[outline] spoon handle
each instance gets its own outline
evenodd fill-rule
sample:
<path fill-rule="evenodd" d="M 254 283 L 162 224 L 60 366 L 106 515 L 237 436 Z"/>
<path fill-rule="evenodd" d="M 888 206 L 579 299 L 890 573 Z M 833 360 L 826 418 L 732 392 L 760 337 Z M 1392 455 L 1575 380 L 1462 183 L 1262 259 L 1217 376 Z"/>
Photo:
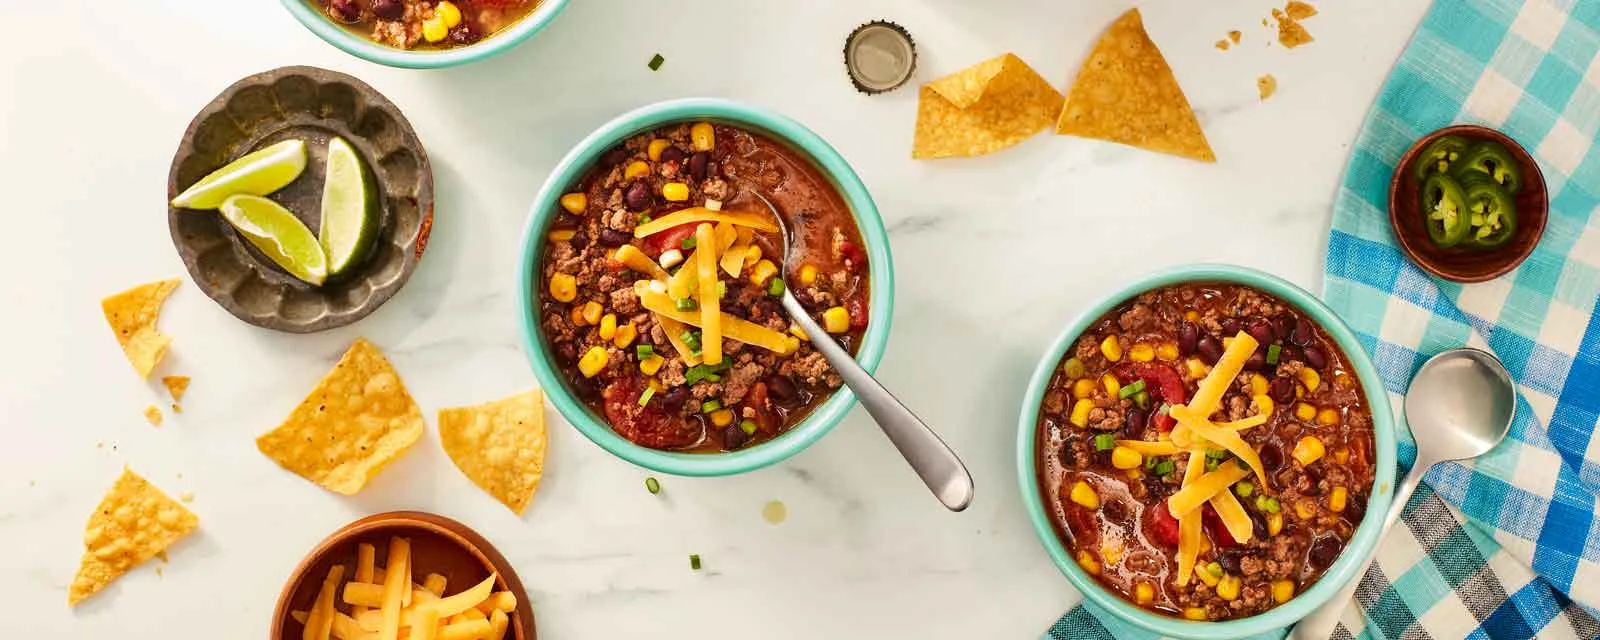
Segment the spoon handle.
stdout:
<path fill-rule="evenodd" d="M 1290 640 L 1319 640 L 1331 637 L 1332 631 L 1347 606 L 1376 555 L 1376 545 L 1373 552 L 1361 562 L 1360 569 L 1334 597 L 1296 624 L 1289 636 Z M 1380 545 L 1390 529 L 1398 522 L 1406 504 L 1427 471 L 1434 463 L 1419 458 L 1402 480 L 1395 492 L 1392 503 L 1386 514 L 1378 536 Z"/>
<path fill-rule="evenodd" d="M 862 405 L 878 424 L 925 484 L 948 509 L 959 512 L 967 507 L 974 495 L 974 483 L 970 474 L 960 459 L 928 426 L 857 363 L 853 356 L 841 346 L 815 322 L 792 294 L 785 290 L 782 299 L 783 307 L 809 338 L 812 343 L 855 394 Z"/>

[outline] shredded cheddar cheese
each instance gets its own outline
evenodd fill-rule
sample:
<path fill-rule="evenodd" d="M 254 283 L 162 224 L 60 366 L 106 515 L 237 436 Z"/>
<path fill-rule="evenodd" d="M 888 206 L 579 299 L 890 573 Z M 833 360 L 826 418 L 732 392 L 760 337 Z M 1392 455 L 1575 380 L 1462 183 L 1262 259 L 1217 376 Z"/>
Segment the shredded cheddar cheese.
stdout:
<path fill-rule="evenodd" d="M 1168 499 L 1168 507 L 1174 515 L 1181 518 L 1185 515 L 1200 515 L 1196 512 L 1200 506 L 1219 494 L 1227 491 L 1231 485 L 1249 474 L 1249 470 L 1238 466 L 1236 462 L 1229 460 L 1221 465 L 1216 471 L 1205 473 L 1197 479 L 1188 482 L 1187 476 L 1183 487 Z M 1202 458 L 1203 454 L 1191 453 L 1190 466 L 1203 468 Z"/>
<path fill-rule="evenodd" d="M 722 329 L 720 303 L 717 291 L 717 242 L 711 224 L 702 223 L 696 228 L 697 250 L 697 259 L 693 266 L 698 270 L 700 319 L 702 331 L 702 358 L 705 364 L 715 365 L 722 363 Z"/>
<path fill-rule="evenodd" d="M 635 238 L 642 238 L 684 224 L 700 222 L 724 222 L 734 225 L 748 227 L 758 231 L 774 233 L 780 229 L 765 216 L 749 213 L 714 211 L 701 207 L 695 207 L 674 212 L 637 226 L 634 231 Z"/>
<path fill-rule="evenodd" d="M 724 337 L 755 346 L 780 354 L 789 354 L 796 345 L 784 334 L 723 312 L 719 317 L 720 327 Z M 678 311 L 672 299 L 665 294 L 651 290 L 644 282 L 635 283 L 635 289 L 644 308 L 655 313 L 658 318 L 664 318 L 704 329 L 699 311 Z M 709 342 L 702 338 L 702 349 Z"/>

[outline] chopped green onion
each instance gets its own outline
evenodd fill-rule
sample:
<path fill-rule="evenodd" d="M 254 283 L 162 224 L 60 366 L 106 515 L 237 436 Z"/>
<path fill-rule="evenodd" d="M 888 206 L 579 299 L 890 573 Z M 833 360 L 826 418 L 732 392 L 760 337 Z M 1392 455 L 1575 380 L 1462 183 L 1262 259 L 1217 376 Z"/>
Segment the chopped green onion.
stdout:
<path fill-rule="evenodd" d="M 1213 577 L 1222 577 L 1224 572 L 1219 562 L 1213 561 L 1206 565 L 1206 569 Z"/>
<path fill-rule="evenodd" d="M 1265 360 L 1267 365 L 1276 365 L 1279 361 L 1281 353 L 1281 346 L 1277 344 L 1273 344 L 1268 347 Z"/>
<path fill-rule="evenodd" d="M 770 279 L 767 289 L 767 293 L 773 297 L 781 297 L 785 290 L 785 284 L 782 278 L 774 277 Z"/>
<path fill-rule="evenodd" d="M 636 346 L 636 355 L 641 360 L 647 359 L 655 355 L 653 345 L 647 344 L 641 344 Z"/>
<path fill-rule="evenodd" d="M 690 554 L 689 558 L 690 566 L 693 571 L 697 571 L 701 570 L 701 557 L 697 554 Z"/>
<path fill-rule="evenodd" d="M 726 358 L 723 362 L 716 365 L 710 365 L 702 364 L 691 367 L 685 372 L 685 384 L 691 385 L 702 380 L 714 382 L 720 381 L 721 377 L 716 375 L 717 372 L 725 370 L 731 366 L 731 361 Z"/>
<path fill-rule="evenodd" d="M 721 376 L 716 374 L 708 374 L 705 376 L 705 380 L 713 383 L 718 382 L 722 380 Z"/>
<path fill-rule="evenodd" d="M 680 242 L 682 250 L 693 250 L 697 245 L 697 238 L 692 235 L 686 237 Z"/>
<path fill-rule="evenodd" d="M 1150 402 L 1150 394 L 1146 391 L 1142 391 L 1137 394 L 1133 398 L 1136 405 L 1142 410 L 1148 410 Z"/>
<path fill-rule="evenodd" d="M 718 299 L 725 299 L 727 295 L 727 283 L 724 281 L 717 281 L 716 294 Z"/>
<path fill-rule="evenodd" d="M 700 333 L 690 330 L 683 333 L 680 337 L 687 347 L 694 353 L 699 353 L 701 350 L 701 344 Z"/>
<path fill-rule="evenodd" d="M 1145 383 L 1142 379 L 1130 384 L 1122 386 L 1118 392 L 1119 399 L 1127 399 L 1145 390 Z"/>
<path fill-rule="evenodd" d="M 1115 439 L 1115 435 L 1110 433 L 1102 433 L 1095 436 L 1093 443 L 1097 451 L 1108 451 L 1116 447 Z"/>
<path fill-rule="evenodd" d="M 1255 499 L 1255 505 L 1259 511 L 1271 513 L 1278 513 L 1281 507 L 1279 502 L 1276 498 L 1262 494 Z"/>
<path fill-rule="evenodd" d="M 664 62 L 664 57 L 658 53 L 651 58 L 648 64 L 649 69 L 657 72 Z"/>
<path fill-rule="evenodd" d="M 646 478 L 645 485 L 648 491 L 652 494 L 659 494 L 661 489 L 660 483 L 655 477 L 651 476 Z"/>
<path fill-rule="evenodd" d="M 1226 449 L 1212 448 L 1208 448 L 1205 453 L 1207 460 L 1221 460 L 1225 458 L 1230 454 Z"/>
<path fill-rule="evenodd" d="M 641 214 L 638 221 L 638 224 L 644 224 L 650 222 L 654 218 L 648 214 Z"/>
<path fill-rule="evenodd" d="M 1156 466 L 1160 459 L 1154 456 L 1146 456 L 1143 464 L 1145 471 L 1153 470 Z"/>
<path fill-rule="evenodd" d="M 1245 481 L 1240 481 L 1234 485 L 1234 490 L 1237 495 L 1242 498 L 1248 498 L 1253 494 L 1254 488 L 1253 482 Z"/>
<path fill-rule="evenodd" d="M 1069 380 L 1073 380 L 1084 377 L 1087 373 L 1086 368 L 1082 361 L 1075 357 L 1068 359 L 1063 366 L 1063 373 Z"/>
<path fill-rule="evenodd" d="M 758 425 L 752 420 L 747 419 L 740 422 L 739 427 L 748 435 L 752 435 L 758 430 Z"/>
<path fill-rule="evenodd" d="M 683 298 L 675 301 L 675 308 L 679 311 L 693 311 L 698 309 L 698 304 L 691 298 Z"/>
<path fill-rule="evenodd" d="M 1155 466 L 1154 473 L 1158 476 L 1165 476 L 1171 474 L 1175 469 L 1175 464 L 1170 460 L 1162 460 Z"/>
<path fill-rule="evenodd" d="M 1205 462 L 1205 467 L 1206 471 L 1215 471 L 1220 468 L 1221 461 L 1217 460 L 1208 458 Z"/>
<path fill-rule="evenodd" d="M 647 387 L 641 395 L 638 404 L 640 407 L 646 406 L 649 401 L 654 395 L 656 391 L 654 387 Z"/>
<path fill-rule="evenodd" d="M 722 403 L 718 400 L 713 399 L 702 403 L 701 408 L 702 413 L 708 414 L 722 408 Z"/>

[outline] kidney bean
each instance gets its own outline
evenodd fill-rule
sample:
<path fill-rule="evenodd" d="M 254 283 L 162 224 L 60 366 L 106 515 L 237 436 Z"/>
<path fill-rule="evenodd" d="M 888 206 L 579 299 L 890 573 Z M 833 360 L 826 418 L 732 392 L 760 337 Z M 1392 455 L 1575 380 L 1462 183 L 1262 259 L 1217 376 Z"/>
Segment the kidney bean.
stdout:
<path fill-rule="evenodd" d="M 404 17 L 405 9 L 404 4 L 399 0 L 371 0 L 370 5 L 372 11 L 379 19 L 393 21 L 400 20 Z"/>
<path fill-rule="evenodd" d="M 631 239 L 629 235 L 609 228 L 600 230 L 598 241 L 602 246 L 613 247 L 617 247 L 628 243 Z"/>
<path fill-rule="evenodd" d="M 1343 548 L 1343 544 L 1336 534 L 1328 533 L 1315 538 L 1308 551 L 1307 557 L 1312 566 L 1319 570 L 1324 569 L 1331 565 Z"/>
<path fill-rule="evenodd" d="M 1270 473 L 1275 472 L 1282 467 L 1283 461 L 1283 453 L 1279 447 L 1270 444 L 1261 448 L 1259 455 L 1263 468 Z"/>
<path fill-rule="evenodd" d="M 694 153 L 689 159 L 689 165 L 690 175 L 696 180 L 702 180 L 706 179 L 710 156 L 709 152 L 702 151 Z M 676 147 L 669 150 L 676 151 Z M 681 151 L 677 154 L 682 155 Z M 665 158 L 665 152 L 662 157 Z"/>
<path fill-rule="evenodd" d="M 601 396 L 600 390 L 596 384 L 592 379 L 579 376 L 568 376 L 569 384 L 574 394 L 582 398 L 592 400 L 599 399 Z"/>
<path fill-rule="evenodd" d="M 589 239 L 587 234 L 584 231 L 580 230 L 574 233 L 573 237 L 569 241 L 575 251 L 581 252 L 589 245 Z"/>
<path fill-rule="evenodd" d="M 624 194 L 624 202 L 630 211 L 640 212 L 649 208 L 653 201 L 649 185 L 643 180 L 638 180 L 629 185 Z"/>
<path fill-rule="evenodd" d="M 676 146 L 668 146 L 661 152 L 660 161 L 665 162 L 677 161 L 680 162 L 685 158 L 686 154 L 683 150 Z"/>
<path fill-rule="evenodd" d="M 1293 344 L 1303 347 L 1309 345 L 1313 340 L 1315 336 L 1315 331 L 1309 320 L 1303 317 L 1298 317 L 1289 339 Z"/>
<path fill-rule="evenodd" d="M 1207 334 L 1200 337 L 1197 342 L 1196 347 L 1196 352 L 1205 363 L 1209 365 L 1215 365 L 1221 357 L 1223 353 L 1222 347 L 1219 341 Z"/>
<path fill-rule="evenodd" d="M 481 34 L 468 23 L 463 22 L 449 32 L 448 38 L 450 42 L 460 45 L 472 44 L 481 38 Z"/>
<path fill-rule="evenodd" d="M 1268 395 L 1277 403 L 1285 405 L 1294 399 L 1294 384 L 1288 377 L 1277 377 L 1270 383 Z"/>
<path fill-rule="evenodd" d="M 669 412 L 676 412 L 680 410 L 688 399 L 691 393 L 687 386 L 679 386 L 660 396 L 661 405 Z"/>
<path fill-rule="evenodd" d="M 1138 435 L 1146 427 L 1146 413 L 1136 406 L 1129 408 L 1125 414 L 1124 433 L 1130 436 Z"/>
<path fill-rule="evenodd" d="M 1264 350 L 1258 349 L 1245 361 L 1243 367 L 1245 370 L 1258 371 L 1266 367 Z"/>
<path fill-rule="evenodd" d="M 609 167 L 619 165 L 626 160 L 630 155 L 626 148 L 619 146 L 609 150 L 602 155 L 600 160 L 600 164 L 605 167 Z"/>
<path fill-rule="evenodd" d="M 1250 335 L 1264 348 L 1275 341 L 1274 331 L 1270 322 L 1264 319 L 1257 319 L 1250 323 L 1247 330 Z"/>
<path fill-rule="evenodd" d="M 1246 550 L 1234 548 L 1221 551 L 1218 555 L 1217 561 L 1222 568 L 1229 574 L 1237 576 L 1241 574 L 1240 563 L 1240 558 Z"/>
<path fill-rule="evenodd" d="M 577 354 L 575 346 L 570 342 L 563 342 L 554 347 L 559 361 L 572 362 L 577 360 Z"/>
<path fill-rule="evenodd" d="M 1291 314 L 1286 314 L 1275 317 L 1272 322 L 1276 341 L 1281 342 L 1287 342 L 1292 334 L 1295 323 L 1295 317 Z"/>
<path fill-rule="evenodd" d="M 768 378 L 766 382 L 770 393 L 779 400 L 787 402 L 792 402 L 799 398 L 799 391 L 788 375 L 776 374 Z"/>
<path fill-rule="evenodd" d="M 1305 363 L 1315 369 L 1321 369 L 1325 367 L 1327 363 L 1325 355 L 1319 347 L 1315 346 L 1307 346 L 1304 350 Z"/>
<path fill-rule="evenodd" d="M 1197 342 L 1199 334 L 1198 329 L 1193 323 L 1185 321 L 1179 326 L 1177 345 L 1181 356 L 1187 357 L 1195 352 Z"/>
<path fill-rule="evenodd" d="M 741 448 L 750 438 L 738 424 L 732 424 L 722 430 L 724 448 L 728 450 L 733 450 Z"/>
<path fill-rule="evenodd" d="M 1238 319 L 1230 317 L 1222 319 L 1219 323 L 1222 335 L 1226 337 L 1230 337 L 1237 334 L 1240 327 Z"/>
<path fill-rule="evenodd" d="M 352 0 L 329 0 L 325 3 L 330 15 L 330 16 L 342 22 L 349 24 L 359 21 L 361 14 L 360 7 Z"/>

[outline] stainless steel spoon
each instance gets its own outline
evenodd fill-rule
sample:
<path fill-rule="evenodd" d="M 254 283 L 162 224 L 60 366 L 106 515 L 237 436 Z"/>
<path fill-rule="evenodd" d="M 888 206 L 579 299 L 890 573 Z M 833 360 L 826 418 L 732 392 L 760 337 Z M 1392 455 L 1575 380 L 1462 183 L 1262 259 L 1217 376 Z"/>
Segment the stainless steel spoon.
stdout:
<path fill-rule="evenodd" d="M 1477 349 L 1459 348 L 1437 354 L 1426 362 L 1413 380 L 1405 398 L 1404 413 L 1417 448 L 1416 461 L 1398 486 L 1380 532 L 1380 540 L 1399 519 L 1405 505 L 1429 468 L 1440 462 L 1473 458 L 1488 452 L 1504 439 L 1509 430 L 1515 410 L 1514 385 L 1507 371 L 1494 355 Z M 1290 636 L 1293 640 L 1327 639 L 1371 563 L 1370 557 L 1363 562 L 1361 571 L 1334 597 L 1295 626 Z"/>
<path fill-rule="evenodd" d="M 918 417 L 855 361 L 854 357 L 817 324 L 786 286 L 780 302 L 791 319 L 799 325 L 815 348 L 831 365 L 930 490 L 948 509 L 960 512 L 970 504 L 975 490 L 973 479 L 959 457 Z M 752 195 L 773 212 L 783 237 L 783 253 L 779 274 L 786 279 L 789 254 L 793 239 L 785 218 L 773 203 L 761 194 L 751 191 Z"/>

